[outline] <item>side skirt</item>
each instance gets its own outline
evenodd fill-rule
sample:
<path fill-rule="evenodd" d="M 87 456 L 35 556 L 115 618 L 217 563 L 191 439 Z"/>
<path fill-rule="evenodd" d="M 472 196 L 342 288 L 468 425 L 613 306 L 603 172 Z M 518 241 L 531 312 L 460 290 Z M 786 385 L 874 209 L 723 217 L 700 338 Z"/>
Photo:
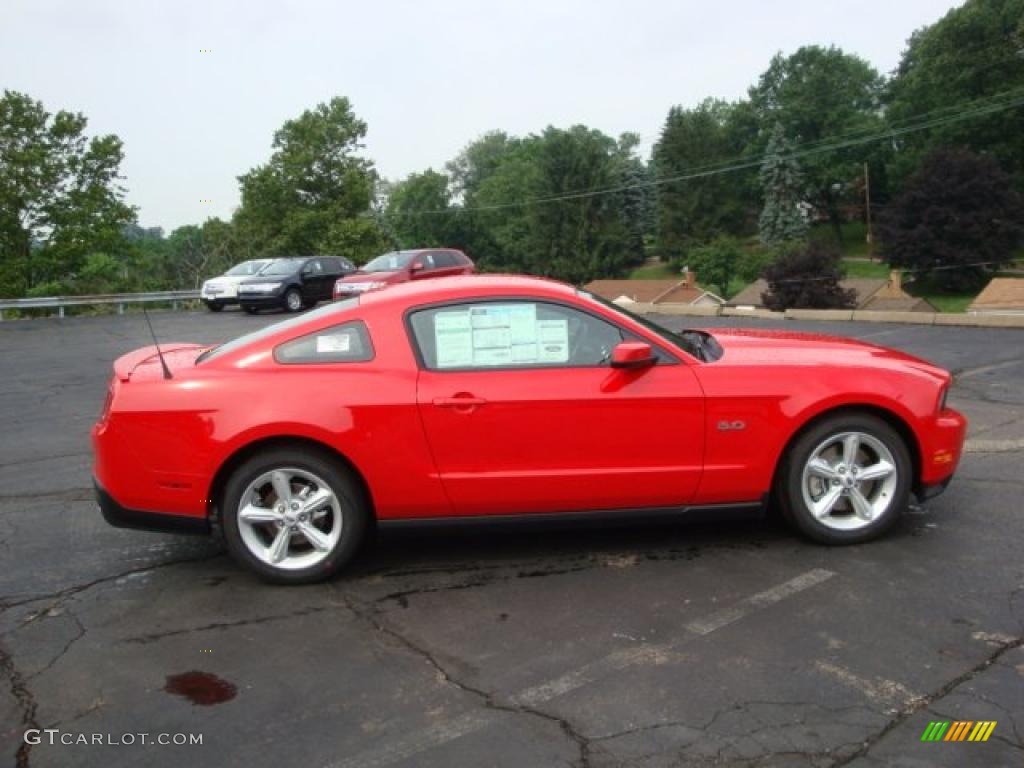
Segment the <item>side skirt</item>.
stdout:
<path fill-rule="evenodd" d="M 470 527 L 507 527 L 548 528 L 581 525 L 599 527 L 603 526 L 616 527 L 647 523 L 662 523 L 671 521 L 710 522 L 757 519 L 764 516 L 767 498 L 760 501 L 724 504 L 650 508 L 499 515 L 452 516 L 419 518 L 378 519 L 378 526 L 383 529 Z"/>

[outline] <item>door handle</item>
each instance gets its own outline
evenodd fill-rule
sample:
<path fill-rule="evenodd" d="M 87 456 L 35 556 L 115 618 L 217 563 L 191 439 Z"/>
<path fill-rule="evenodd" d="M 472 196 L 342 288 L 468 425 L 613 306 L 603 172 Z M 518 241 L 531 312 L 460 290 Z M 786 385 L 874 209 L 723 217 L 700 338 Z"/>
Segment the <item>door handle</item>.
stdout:
<path fill-rule="evenodd" d="M 432 400 L 433 405 L 439 407 L 466 408 L 471 408 L 484 405 L 487 403 L 486 399 L 476 397 L 466 394 L 458 394 L 451 397 L 439 397 Z"/>

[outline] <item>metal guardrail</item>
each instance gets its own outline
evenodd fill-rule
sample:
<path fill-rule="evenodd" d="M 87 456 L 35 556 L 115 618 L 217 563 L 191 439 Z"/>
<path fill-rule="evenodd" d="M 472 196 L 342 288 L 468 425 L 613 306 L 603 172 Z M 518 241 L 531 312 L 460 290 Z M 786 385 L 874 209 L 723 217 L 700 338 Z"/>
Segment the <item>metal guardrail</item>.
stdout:
<path fill-rule="evenodd" d="M 64 307 L 78 306 L 117 305 L 118 314 L 123 314 L 125 305 L 139 303 L 162 302 L 170 302 L 175 305 L 180 301 L 195 300 L 200 297 L 200 291 L 196 289 L 158 292 L 115 294 L 81 295 L 58 297 L 39 297 L 12 299 L 0 299 L 0 322 L 5 310 L 57 308 L 59 317 L 64 317 Z"/>

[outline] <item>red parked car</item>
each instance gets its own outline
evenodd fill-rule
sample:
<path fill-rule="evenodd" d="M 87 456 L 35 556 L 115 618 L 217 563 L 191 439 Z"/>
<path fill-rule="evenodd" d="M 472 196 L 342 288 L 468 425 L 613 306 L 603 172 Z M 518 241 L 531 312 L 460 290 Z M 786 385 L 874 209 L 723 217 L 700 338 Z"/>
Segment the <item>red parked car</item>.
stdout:
<path fill-rule="evenodd" d="M 334 298 L 339 299 L 363 292 L 413 280 L 471 274 L 475 273 L 475 264 L 462 251 L 454 249 L 421 249 L 391 252 L 375 258 L 355 272 L 336 280 L 334 287 Z"/>
<path fill-rule="evenodd" d="M 866 541 L 891 527 L 914 494 L 923 500 L 946 487 L 959 461 L 967 422 L 945 403 L 951 375 L 936 366 L 897 351 L 844 338 L 759 330 L 691 330 L 675 334 L 569 285 L 529 277 L 477 276 L 410 283 L 349 298 L 212 348 L 189 344 L 165 344 L 162 364 L 153 346 L 118 358 L 101 418 L 94 428 L 95 474 L 100 507 L 111 524 L 171 530 L 221 531 L 233 556 L 268 580 L 295 584 L 329 577 L 345 565 L 372 524 L 548 516 L 675 514 L 761 508 L 772 496 L 799 531 L 829 545 Z"/>

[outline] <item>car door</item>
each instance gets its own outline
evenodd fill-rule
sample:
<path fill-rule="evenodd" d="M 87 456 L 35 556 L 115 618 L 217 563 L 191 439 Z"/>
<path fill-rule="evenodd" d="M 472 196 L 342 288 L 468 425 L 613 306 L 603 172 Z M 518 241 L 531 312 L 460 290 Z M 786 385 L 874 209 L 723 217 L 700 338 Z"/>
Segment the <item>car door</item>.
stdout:
<path fill-rule="evenodd" d="M 323 300 L 331 300 L 333 297 L 333 288 L 336 280 L 346 274 L 346 271 L 342 259 L 331 257 L 320 259 L 323 267 L 323 279 L 321 287 L 321 294 L 320 298 Z"/>
<path fill-rule="evenodd" d="M 303 292 L 304 298 L 308 303 L 312 304 L 324 299 L 324 287 L 325 277 L 323 264 L 321 259 L 310 259 L 303 268 Z"/>
<path fill-rule="evenodd" d="M 656 365 L 636 371 L 609 367 L 611 349 L 624 338 L 636 339 L 615 324 L 579 308 L 548 301 L 523 299 L 449 304 L 419 309 L 409 314 L 409 327 L 420 365 L 416 401 L 438 471 L 456 514 L 466 515 L 683 506 L 693 497 L 700 479 L 703 455 L 703 396 L 690 365 L 659 349 Z"/>
<path fill-rule="evenodd" d="M 433 259 L 434 267 L 430 274 L 431 277 L 453 276 L 461 273 L 461 266 L 457 261 L 456 256 L 450 252 L 441 251 L 432 253 Z"/>

